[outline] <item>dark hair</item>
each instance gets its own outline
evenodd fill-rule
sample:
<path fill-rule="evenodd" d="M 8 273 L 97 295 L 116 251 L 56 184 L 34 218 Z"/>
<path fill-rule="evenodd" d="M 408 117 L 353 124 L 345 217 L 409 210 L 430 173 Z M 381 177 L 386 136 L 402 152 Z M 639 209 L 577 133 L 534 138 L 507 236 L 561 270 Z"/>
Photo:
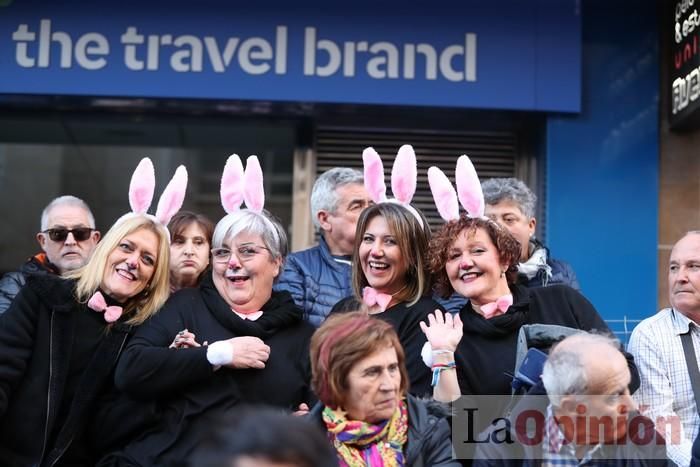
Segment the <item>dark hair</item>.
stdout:
<path fill-rule="evenodd" d="M 459 219 L 445 223 L 432 237 L 428 251 L 428 259 L 429 271 L 433 276 L 436 291 L 444 298 L 449 297 L 454 291 L 445 269 L 450 248 L 455 241 L 463 231 L 468 230 L 475 233 L 477 229 L 483 229 L 488 235 L 498 251 L 500 263 L 507 265 L 506 276 L 509 283 L 515 283 L 517 278 L 517 267 L 521 252 L 520 243 L 505 229 L 492 220 L 481 218 L 471 218 L 462 213 Z"/>
<path fill-rule="evenodd" d="M 204 215 L 188 211 L 178 211 L 171 219 L 168 225 L 168 229 L 170 233 L 171 242 L 175 240 L 175 237 L 182 234 L 185 229 L 193 223 L 197 223 L 203 232 L 205 237 L 211 247 L 212 241 L 212 237 L 214 229 L 214 225 L 212 221 Z"/>
<path fill-rule="evenodd" d="M 247 458 L 263 460 L 268 462 L 292 464 L 301 467 L 334 467 L 338 465 L 337 454 L 327 439 L 322 429 L 316 426 L 309 420 L 289 414 L 273 408 L 256 406 L 241 406 L 228 415 L 216 419 L 201 437 L 202 441 L 189 459 L 190 466 L 223 467 L 236 467 L 238 459 Z"/>
<path fill-rule="evenodd" d="M 396 332 L 389 323 L 369 315 L 365 312 L 357 311 L 331 315 L 312 336 L 310 348 L 312 375 L 312 388 L 323 404 L 335 409 L 344 405 L 348 387 L 347 376 L 356 363 L 378 351 L 391 346 L 396 351 L 401 377 L 400 392 L 402 396 L 406 394 L 409 382 L 404 352 Z"/>
<path fill-rule="evenodd" d="M 431 290 L 431 280 L 425 255 L 427 250 L 430 237 L 430 230 L 428 222 L 422 214 L 416 210 L 422 218 L 423 227 L 413 213 L 399 204 L 390 202 L 384 202 L 370 206 L 362 211 L 358 219 L 352 265 L 352 285 L 356 298 L 361 301 L 363 288 L 369 285 L 362 269 L 362 265 L 359 256 L 359 249 L 370 221 L 379 215 L 384 218 L 396 240 L 407 267 L 405 289 L 398 293 L 396 298 L 401 302 L 408 302 L 410 306 Z"/>

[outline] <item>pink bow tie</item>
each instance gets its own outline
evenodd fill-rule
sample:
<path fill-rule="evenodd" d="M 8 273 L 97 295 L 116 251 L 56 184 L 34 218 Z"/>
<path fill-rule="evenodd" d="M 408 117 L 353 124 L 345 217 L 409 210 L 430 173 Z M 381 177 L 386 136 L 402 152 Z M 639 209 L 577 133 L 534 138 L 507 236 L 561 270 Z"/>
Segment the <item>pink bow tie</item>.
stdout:
<path fill-rule="evenodd" d="M 87 304 L 89 308 L 95 311 L 100 312 L 104 312 L 104 318 L 106 322 L 111 323 L 115 322 L 121 317 L 123 309 L 119 306 L 107 306 L 106 302 L 102 294 L 97 290 L 89 300 Z"/>
<path fill-rule="evenodd" d="M 382 312 L 386 310 L 387 307 L 391 301 L 392 295 L 381 293 L 375 289 L 371 287 L 365 287 L 363 290 L 363 301 L 367 306 L 371 307 L 375 305 L 378 305 Z"/>
<path fill-rule="evenodd" d="M 494 302 L 486 303 L 480 307 L 481 311 L 486 319 L 490 319 L 491 318 L 505 313 L 508 309 L 513 303 L 513 297 L 511 294 L 507 294 L 500 297 Z"/>

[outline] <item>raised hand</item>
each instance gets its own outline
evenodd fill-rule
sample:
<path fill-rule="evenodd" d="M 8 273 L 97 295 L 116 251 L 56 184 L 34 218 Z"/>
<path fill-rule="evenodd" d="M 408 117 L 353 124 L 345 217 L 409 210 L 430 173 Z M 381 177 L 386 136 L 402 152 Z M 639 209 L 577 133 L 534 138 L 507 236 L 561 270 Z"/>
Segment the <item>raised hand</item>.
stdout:
<path fill-rule="evenodd" d="M 428 315 L 428 325 L 424 322 L 420 322 L 420 326 L 430 344 L 433 351 L 440 350 L 455 351 L 463 335 L 463 325 L 459 314 L 453 315 L 449 313 L 444 313 L 437 308 L 433 314 Z"/>

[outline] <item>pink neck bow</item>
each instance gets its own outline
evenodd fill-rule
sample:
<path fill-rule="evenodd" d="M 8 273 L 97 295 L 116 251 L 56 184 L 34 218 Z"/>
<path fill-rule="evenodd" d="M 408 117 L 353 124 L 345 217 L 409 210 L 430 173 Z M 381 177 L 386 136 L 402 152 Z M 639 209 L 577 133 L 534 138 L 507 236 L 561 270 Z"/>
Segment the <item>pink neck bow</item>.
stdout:
<path fill-rule="evenodd" d="M 363 301 L 366 305 L 371 307 L 375 305 L 378 305 L 382 312 L 386 310 L 387 307 L 391 301 L 392 295 L 381 293 L 375 289 L 371 287 L 365 287 L 363 290 Z"/>
<path fill-rule="evenodd" d="M 107 306 L 106 302 L 102 294 L 97 290 L 92 296 L 87 303 L 88 307 L 95 311 L 100 312 L 104 312 L 104 318 L 106 322 L 111 323 L 115 322 L 121 317 L 123 309 L 119 306 Z"/>
<path fill-rule="evenodd" d="M 512 294 L 508 294 L 500 297 L 494 302 L 487 303 L 481 306 L 480 309 L 486 319 L 490 319 L 490 318 L 504 314 L 513 303 L 513 298 Z"/>

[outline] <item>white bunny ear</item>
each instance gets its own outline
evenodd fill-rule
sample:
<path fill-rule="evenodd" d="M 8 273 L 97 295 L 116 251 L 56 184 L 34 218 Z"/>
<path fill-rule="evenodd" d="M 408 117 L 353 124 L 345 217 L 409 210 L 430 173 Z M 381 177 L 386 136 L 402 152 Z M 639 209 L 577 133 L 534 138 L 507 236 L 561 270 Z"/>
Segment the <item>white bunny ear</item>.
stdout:
<path fill-rule="evenodd" d="M 370 196 L 375 203 L 386 202 L 386 186 L 384 180 L 384 171 L 382 162 L 380 157 L 376 151 L 371 147 L 367 147 L 363 152 L 364 176 L 364 184 Z"/>
<path fill-rule="evenodd" d="M 415 154 L 411 145 L 403 145 L 399 150 L 393 165 L 391 180 L 392 191 L 395 198 L 400 202 L 404 204 L 410 204 L 416 190 L 417 180 L 417 166 Z"/>
<path fill-rule="evenodd" d="M 428 182 L 437 208 L 439 213 L 444 220 L 448 222 L 459 218 L 459 206 L 457 194 L 452 184 L 447 177 L 439 168 L 433 166 L 428 169 Z"/>
<path fill-rule="evenodd" d="M 252 155 L 247 158 L 244 176 L 244 198 L 247 208 L 257 213 L 261 213 L 263 209 L 265 200 L 262 170 L 257 157 L 258 156 Z"/>
<path fill-rule="evenodd" d="M 167 225 L 174 214 L 179 211 L 183 203 L 188 181 L 188 175 L 185 167 L 181 164 L 176 170 L 174 175 L 163 192 L 159 200 L 155 216 L 163 225 Z"/>
<path fill-rule="evenodd" d="M 479 179 L 475 169 L 471 161 L 466 155 L 461 155 L 457 162 L 455 179 L 457 187 L 457 192 L 461 203 L 471 218 L 484 217 L 485 206 L 483 194 Z"/>
<path fill-rule="evenodd" d="M 155 177 L 154 168 L 151 160 L 147 157 L 142 159 L 133 173 L 130 184 L 129 191 L 129 202 L 133 213 L 143 214 L 147 212 L 151 204 L 153 198 L 155 186 Z"/>
<path fill-rule="evenodd" d="M 240 157 L 236 154 L 232 154 L 228 159 L 224 168 L 221 180 L 220 193 L 222 205 L 225 211 L 229 214 L 239 209 L 243 201 L 243 192 L 244 188 L 243 183 L 244 172 Z"/>

